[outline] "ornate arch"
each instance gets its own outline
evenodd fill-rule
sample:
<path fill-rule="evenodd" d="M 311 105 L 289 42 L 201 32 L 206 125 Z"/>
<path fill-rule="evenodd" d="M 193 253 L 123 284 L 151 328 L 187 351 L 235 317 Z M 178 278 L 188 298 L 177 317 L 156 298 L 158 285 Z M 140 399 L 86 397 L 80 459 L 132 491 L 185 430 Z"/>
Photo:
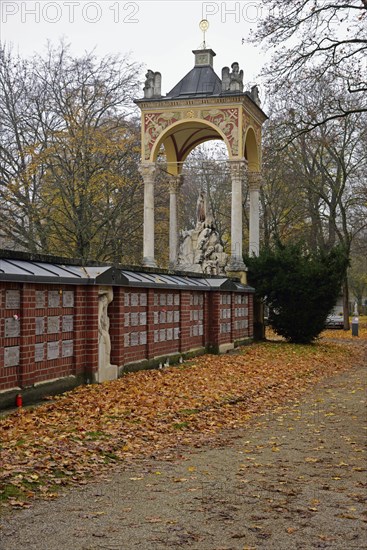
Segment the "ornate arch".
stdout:
<path fill-rule="evenodd" d="M 251 172 L 256 172 L 260 171 L 261 158 L 259 153 L 261 147 L 257 140 L 256 131 L 252 126 L 247 126 L 244 132 L 243 144 L 244 142 L 244 156 L 248 163 L 248 170 Z"/>
<path fill-rule="evenodd" d="M 162 144 L 165 149 L 168 166 L 172 168 L 168 170 L 174 175 L 178 175 L 181 169 L 182 163 L 196 146 L 207 141 L 219 139 L 225 143 L 229 157 L 231 154 L 231 145 L 224 133 L 214 123 L 201 119 L 196 118 L 194 119 L 177 121 L 167 127 L 155 141 L 150 151 L 150 162 L 156 162 L 157 157 Z"/>

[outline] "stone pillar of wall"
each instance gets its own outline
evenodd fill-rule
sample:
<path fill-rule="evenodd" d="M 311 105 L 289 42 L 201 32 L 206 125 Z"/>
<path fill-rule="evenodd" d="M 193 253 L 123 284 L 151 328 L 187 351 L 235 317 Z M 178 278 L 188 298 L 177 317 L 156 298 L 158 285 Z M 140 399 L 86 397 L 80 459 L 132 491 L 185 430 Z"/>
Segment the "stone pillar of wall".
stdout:
<path fill-rule="evenodd" d="M 148 267 L 156 267 L 155 254 L 154 250 L 155 246 L 154 232 L 155 228 L 154 217 L 154 184 L 156 168 L 155 163 L 142 163 L 139 169 L 144 181 L 144 217 L 143 240 L 143 266 Z"/>
<path fill-rule="evenodd" d="M 183 352 L 189 351 L 191 347 L 190 328 L 190 307 L 191 291 L 181 291 L 180 294 L 180 351 Z"/>
<path fill-rule="evenodd" d="M 98 369 L 98 342 L 99 338 L 98 325 L 98 286 L 95 286 L 86 288 L 85 297 L 86 297 L 85 312 L 85 346 L 86 350 L 85 359 L 85 375 L 88 382 L 92 382 L 96 380 Z"/>
<path fill-rule="evenodd" d="M 30 386 L 37 381 L 36 369 L 37 365 L 34 360 L 35 330 L 35 289 L 33 285 L 24 284 L 21 293 L 21 310 L 19 323 L 21 327 L 20 348 L 20 355 L 19 378 L 21 387 L 25 387 Z"/>
<path fill-rule="evenodd" d="M 111 349 L 111 363 L 116 365 L 119 367 L 123 366 L 124 362 L 124 338 L 125 334 L 124 327 L 125 299 L 125 288 L 121 287 L 113 287 L 113 293 L 114 295 L 113 300 L 109 307 L 110 327 Z"/>
<path fill-rule="evenodd" d="M 86 308 L 87 302 L 86 287 L 80 285 L 75 287 L 74 292 L 74 372 L 76 376 L 84 376 L 86 363 L 86 352 L 87 352 L 85 344 L 86 334 Z"/>
<path fill-rule="evenodd" d="M 154 301 L 154 293 L 155 293 L 154 289 L 150 288 L 147 295 L 147 337 L 146 354 L 146 358 L 150 359 L 154 358 L 155 353 L 154 332 L 154 308 L 155 310 Z"/>

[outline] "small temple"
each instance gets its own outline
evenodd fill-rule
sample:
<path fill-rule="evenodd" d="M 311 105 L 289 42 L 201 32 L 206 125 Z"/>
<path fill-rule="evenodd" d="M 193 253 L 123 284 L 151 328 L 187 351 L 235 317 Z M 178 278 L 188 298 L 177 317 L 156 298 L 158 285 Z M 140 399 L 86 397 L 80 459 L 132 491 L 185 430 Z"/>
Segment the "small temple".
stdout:
<path fill-rule="evenodd" d="M 182 181 L 182 167 L 185 160 L 195 147 L 209 140 L 222 140 L 226 146 L 232 185 L 231 214 L 231 250 L 226 266 L 226 272 L 245 278 L 246 267 L 243 262 L 243 212 L 242 189 L 244 181 L 248 184 L 250 201 L 249 232 L 249 253 L 257 256 L 259 252 L 259 194 L 261 182 L 261 137 L 262 125 L 267 118 L 261 107 L 257 85 L 244 92 L 243 71 L 236 60 L 230 67 L 222 67 L 221 79 L 214 70 L 215 52 L 210 48 L 206 48 L 205 40 L 202 48 L 194 50 L 194 67 L 164 96 L 161 89 L 162 77 L 160 73 L 149 70 L 146 75 L 143 98 L 134 101 L 141 108 L 142 130 L 141 172 L 144 182 L 144 230 L 143 263 L 144 267 L 156 267 L 154 233 L 154 184 L 157 171 L 157 157 L 163 145 L 165 151 L 170 200 L 169 260 L 171 268 L 183 267 L 180 255 L 177 214 L 177 201 Z M 217 247 L 218 263 L 223 262 L 222 250 Z M 196 270 L 192 263 L 190 269 Z M 212 262 L 211 267 L 216 270 Z"/>

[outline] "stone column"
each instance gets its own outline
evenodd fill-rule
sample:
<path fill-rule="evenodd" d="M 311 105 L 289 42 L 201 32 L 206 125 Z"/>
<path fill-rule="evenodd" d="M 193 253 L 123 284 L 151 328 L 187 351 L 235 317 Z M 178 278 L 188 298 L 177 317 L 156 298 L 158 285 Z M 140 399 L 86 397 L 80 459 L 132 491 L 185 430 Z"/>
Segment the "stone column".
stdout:
<path fill-rule="evenodd" d="M 180 176 L 171 176 L 169 179 L 170 207 L 169 230 L 169 267 L 173 269 L 177 266 L 178 243 L 178 229 L 177 206 L 177 196 L 180 184 Z"/>
<path fill-rule="evenodd" d="M 261 172 L 249 172 L 248 175 L 249 192 L 250 202 L 249 225 L 249 256 L 258 256 L 260 249 L 260 236 L 259 195 L 261 183 Z"/>
<path fill-rule="evenodd" d="M 154 250 L 154 183 L 156 167 L 154 163 L 144 163 L 140 165 L 139 169 L 144 181 L 144 217 L 143 240 L 143 266 L 148 267 L 155 267 L 157 266 L 154 255 L 155 255 Z"/>
<path fill-rule="evenodd" d="M 231 255 L 229 263 L 229 270 L 234 271 L 241 271 L 246 269 L 243 262 L 242 253 L 243 232 L 242 221 L 242 184 L 245 171 L 245 160 L 239 161 L 230 161 L 229 163 L 232 185 L 232 196 L 231 219 Z"/>

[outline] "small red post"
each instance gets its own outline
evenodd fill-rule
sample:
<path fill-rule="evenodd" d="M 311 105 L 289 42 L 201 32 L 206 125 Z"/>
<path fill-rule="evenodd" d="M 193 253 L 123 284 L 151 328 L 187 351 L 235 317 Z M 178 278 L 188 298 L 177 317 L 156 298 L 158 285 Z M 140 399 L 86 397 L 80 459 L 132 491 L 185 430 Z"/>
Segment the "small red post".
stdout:
<path fill-rule="evenodd" d="M 16 396 L 16 400 L 15 401 L 16 407 L 22 407 L 23 403 L 22 402 L 22 396 L 21 394 L 17 394 Z"/>

